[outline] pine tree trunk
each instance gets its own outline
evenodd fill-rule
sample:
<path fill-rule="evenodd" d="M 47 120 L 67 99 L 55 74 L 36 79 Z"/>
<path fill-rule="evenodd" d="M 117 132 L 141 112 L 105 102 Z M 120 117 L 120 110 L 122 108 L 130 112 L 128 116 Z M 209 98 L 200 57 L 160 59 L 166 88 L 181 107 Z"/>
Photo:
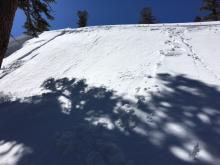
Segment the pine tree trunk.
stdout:
<path fill-rule="evenodd" d="M 9 41 L 11 31 L 15 14 L 18 6 L 18 0 L 0 0 L 0 67 L 1 69 L 3 59 L 6 52 Z"/>
<path fill-rule="evenodd" d="M 212 11 L 214 17 L 214 21 L 218 21 L 218 16 L 217 11 L 218 10 L 214 9 Z"/>
<path fill-rule="evenodd" d="M 213 17 L 214 15 L 213 21 L 218 21 L 218 14 L 217 10 L 218 6 L 217 8 L 219 2 L 217 0 L 213 0 L 212 3 L 213 9 L 212 7 L 212 11 Z"/>

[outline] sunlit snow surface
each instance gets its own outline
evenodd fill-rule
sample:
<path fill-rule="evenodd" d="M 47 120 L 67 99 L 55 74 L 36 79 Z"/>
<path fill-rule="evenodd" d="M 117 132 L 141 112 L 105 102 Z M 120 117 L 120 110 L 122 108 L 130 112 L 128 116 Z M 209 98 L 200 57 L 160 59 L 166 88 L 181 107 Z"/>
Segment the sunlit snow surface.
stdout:
<path fill-rule="evenodd" d="M 183 165 L 188 164 L 219 165 L 220 159 L 220 89 L 220 55 L 219 51 L 220 35 L 220 23 L 216 22 L 204 23 L 141 25 L 113 26 L 106 26 L 77 29 L 65 29 L 46 32 L 35 38 L 26 42 L 21 49 L 4 59 L 3 68 L 0 73 L 0 165 L 35 164 L 85 164 L 97 165 L 102 164 L 111 165 L 174 164 Z"/>

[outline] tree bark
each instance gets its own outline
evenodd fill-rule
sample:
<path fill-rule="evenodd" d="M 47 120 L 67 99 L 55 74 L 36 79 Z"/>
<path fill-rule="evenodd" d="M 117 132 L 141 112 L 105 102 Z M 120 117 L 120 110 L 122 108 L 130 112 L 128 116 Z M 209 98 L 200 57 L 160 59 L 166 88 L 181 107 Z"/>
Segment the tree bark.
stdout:
<path fill-rule="evenodd" d="M 219 2 L 216 0 L 214 0 L 212 6 L 213 4 L 214 9 L 213 7 L 212 12 L 214 17 L 214 21 L 218 21 L 218 14 L 217 10 L 218 6 L 217 8 Z"/>
<path fill-rule="evenodd" d="M 4 56 L 6 52 L 10 37 L 10 35 L 12 27 L 15 14 L 18 7 L 18 0 L 0 0 L 0 68 L 1 68 Z"/>
<path fill-rule="evenodd" d="M 218 10 L 214 9 L 213 8 L 212 13 L 213 11 L 214 21 L 218 21 L 218 16 L 217 11 Z"/>

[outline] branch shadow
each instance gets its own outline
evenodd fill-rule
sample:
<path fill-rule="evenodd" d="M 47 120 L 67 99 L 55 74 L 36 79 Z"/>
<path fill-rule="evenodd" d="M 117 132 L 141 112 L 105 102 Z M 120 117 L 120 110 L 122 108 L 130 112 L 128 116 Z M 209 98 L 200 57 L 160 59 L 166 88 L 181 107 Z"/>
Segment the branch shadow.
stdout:
<path fill-rule="evenodd" d="M 220 103 L 218 100 L 220 93 L 217 88 L 186 77 L 182 75 L 177 76 L 173 76 L 166 74 L 160 74 L 157 78 L 164 86 L 164 90 L 159 93 L 153 93 L 150 100 L 142 99 L 145 97 L 138 97 L 136 101 L 126 99 L 115 92 L 104 87 L 92 87 L 87 84 L 85 80 L 69 79 L 65 78 L 56 80 L 52 78 L 45 81 L 42 86 L 47 92 L 39 96 L 28 97 L 23 100 L 18 99 L 14 100 L 4 96 L 0 100 L 0 164 L 11 161 L 18 165 L 51 165 L 71 164 L 84 165 L 135 165 L 158 164 L 176 164 L 181 165 L 192 164 L 217 165 L 219 159 L 220 137 Z M 4 158 L 10 155 L 10 160 Z"/>

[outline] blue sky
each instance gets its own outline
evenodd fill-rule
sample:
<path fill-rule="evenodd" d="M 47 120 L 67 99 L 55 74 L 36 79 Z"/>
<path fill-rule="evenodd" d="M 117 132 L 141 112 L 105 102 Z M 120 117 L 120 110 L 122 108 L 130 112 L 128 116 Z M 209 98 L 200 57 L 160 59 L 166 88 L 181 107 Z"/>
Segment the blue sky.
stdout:
<path fill-rule="evenodd" d="M 199 7 L 200 8 L 203 0 L 57 0 L 56 4 L 52 5 L 53 11 L 54 9 L 55 20 L 51 22 L 51 29 L 57 29 L 64 28 L 68 27 L 75 28 L 77 20 L 76 13 L 78 10 L 82 10 L 86 9 L 89 13 L 89 26 L 98 25 L 121 24 L 134 24 L 138 23 L 139 19 L 139 14 L 141 9 L 146 6 L 150 6 L 152 8 L 154 16 L 162 23 L 190 22 L 196 17 L 194 16 L 200 15 Z M 12 33 L 15 36 L 22 34 L 24 30 L 22 27 L 25 17 L 22 11 L 18 10 L 15 18 Z"/>

